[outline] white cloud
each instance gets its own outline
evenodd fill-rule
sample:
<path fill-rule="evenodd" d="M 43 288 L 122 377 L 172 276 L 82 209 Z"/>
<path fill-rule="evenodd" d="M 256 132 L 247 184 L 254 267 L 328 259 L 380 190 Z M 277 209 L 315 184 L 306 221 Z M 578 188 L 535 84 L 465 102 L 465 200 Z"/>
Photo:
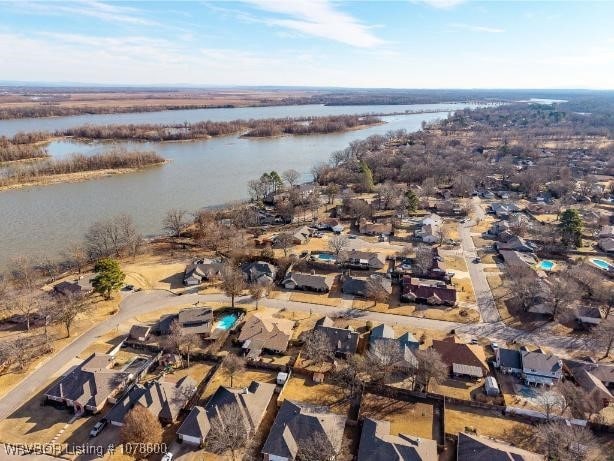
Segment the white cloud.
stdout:
<path fill-rule="evenodd" d="M 81 0 L 72 2 L 51 2 L 29 1 L 18 2 L 14 4 L 22 12 L 38 14 L 58 15 L 62 14 L 82 16 L 94 18 L 108 22 L 136 25 L 148 25 L 146 26 L 158 25 L 158 22 L 147 19 L 142 16 L 142 11 L 136 8 L 107 3 L 97 0 Z"/>
<path fill-rule="evenodd" d="M 331 40 L 360 48 L 373 48 L 385 42 L 371 31 L 371 27 L 364 24 L 352 16 L 336 9 L 328 0 L 295 0 L 291 1 L 263 0 L 244 0 L 247 4 L 273 15 L 256 19 L 266 24 L 291 30 L 303 34 Z M 255 18 L 247 16 L 252 20 Z"/>
<path fill-rule="evenodd" d="M 452 27 L 473 32 L 494 33 L 502 33 L 506 31 L 500 28 L 484 26 L 473 25 L 461 23 L 456 23 L 451 25 Z"/>
<path fill-rule="evenodd" d="M 412 0 L 413 3 L 419 3 L 424 4 L 430 6 L 434 8 L 443 9 L 450 9 L 461 4 L 466 2 L 466 0 Z"/>

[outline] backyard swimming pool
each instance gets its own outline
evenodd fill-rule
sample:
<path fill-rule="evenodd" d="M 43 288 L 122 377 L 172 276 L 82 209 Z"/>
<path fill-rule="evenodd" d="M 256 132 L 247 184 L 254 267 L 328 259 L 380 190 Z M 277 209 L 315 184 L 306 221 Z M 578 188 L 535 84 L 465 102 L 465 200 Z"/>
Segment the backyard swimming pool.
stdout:
<path fill-rule="evenodd" d="M 329 262 L 333 261 L 335 258 L 333 254 L 329 253 L 319 253 L 315 255 L 318 259 Z"/>
<path fill-rule="evenodd" d="M 555 264 L 553 261 L 547 260 L 543 260 L 539 263 L 539 267 L 544 270 L 549 271 L 553 268 Z"/>
<path fill-rule="evenodd" d="M 214 329 L 229 330 L 236 322 L 238 318 L 237 314 L 232 313 L 234 314 L 227 314 L 222 317 L 218 320 L 214 326 Z"/>
<path fill-rule="evenodd" d="M 601 269 L 606 270 L 612 270 L 612 266 L 607 262 L 603 260 L 599 259 L 592 259 L 591 262 L 595 265 Z"/>

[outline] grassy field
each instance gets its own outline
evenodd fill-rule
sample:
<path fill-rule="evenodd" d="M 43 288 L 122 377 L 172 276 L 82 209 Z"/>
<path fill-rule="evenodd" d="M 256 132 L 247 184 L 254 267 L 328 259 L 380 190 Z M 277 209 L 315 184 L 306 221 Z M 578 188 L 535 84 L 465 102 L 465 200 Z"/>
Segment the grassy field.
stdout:
<path fill-rule="evenodd" d="M 238 388 L 247 387 L 252 381 L 269 382 L 275 383 L 276 373 L 272 372 L 257 370 L 245 369 L 245 370 L 235 375 L 232 380 L 232 388 Z M 217 390 L 219 386 L 231 386 L 231 378 L 221 366 L 210 379 L 201 396 L 200 401 L 204 404 L 207 398 L 211 396 Z"/>
<path fill-rule="evenodd" d="M 479 436 L 487 436 L 494 437 L 501 440 L 513 442 L 514 434 L 523 433 L 532 430 L 532 425 L 525 423 L 516 421 L 512 419 L 481 411 L 474 411 L 470 412 L 465 410 L 461 411 L 449 408 L 446 408 L 445 419 L 445 432 L 448 434 L 456 434 L 459 432 L 464 431 L 469 427 L 475 428 Z"/>
<path fill-rule="evenodd" d="M 361 417 L 370 417 L 375 419 L 388 421 L 392 424 L 390 429 L 392 435 L 405 434 L 432 439 L 436 439 L 436 435 L 433 432 L 433 406 L 428 404 L 417 402 L 413 403 L 396 400 L 370 394 L 364 394 L 361 407 Z"/>
<path fill-rule="evenodd" d="M 327 407 L 333 412 L 340 414 L 347 414 L 349 409 L 349 403 L 347 400 L 343 389 L 335 385 L 324 383 L 313 383 L 310 378 L 300 376 L 292 376 L 279 396 L 278 403 L 286 399 L 318 405 L 322 405 Z"/>

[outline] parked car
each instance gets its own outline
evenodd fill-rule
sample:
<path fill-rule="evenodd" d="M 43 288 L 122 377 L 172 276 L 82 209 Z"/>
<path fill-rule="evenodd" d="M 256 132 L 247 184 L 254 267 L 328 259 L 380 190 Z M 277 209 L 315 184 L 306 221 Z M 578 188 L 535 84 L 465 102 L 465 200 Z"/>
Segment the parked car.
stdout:
<path fill-rule="evenodd" d="M 351 239 L 355 239 L 358 237 L 355 235 L 351 234 L 347 236 L 349 237 L 347 238 Z"/>
<path fill-rule="evenodd" d="M 170 452 L 166 452 L 161 459 L 161 461 L 172 461 L 173 457 L 173 454 Z"/>
<path fill-rule="evenodd" d="M 481 259 L 480 257 L 476 257 L 473 259 L 473 263 L 481 263 Z"/>
<path fill-rule="evenodd" d="M 494 350 L 498 349 L 499 347 L 498 343 L 496 342 L 492 342 L 491 344 L 491 348 Z"/>
<path fill-rule="evenodd" d="M 470 340 L 470 344 L 478 344 L 478 340 L 477 338 L 473 338 Z"/>
<path fill-rule="evenodd" d="M 100 434 L 106 425 L 107 424 L 107 420 L 102 420 L 98 422 L 97 422 L 90 432 L 90 437 L 95 437 Z"/>

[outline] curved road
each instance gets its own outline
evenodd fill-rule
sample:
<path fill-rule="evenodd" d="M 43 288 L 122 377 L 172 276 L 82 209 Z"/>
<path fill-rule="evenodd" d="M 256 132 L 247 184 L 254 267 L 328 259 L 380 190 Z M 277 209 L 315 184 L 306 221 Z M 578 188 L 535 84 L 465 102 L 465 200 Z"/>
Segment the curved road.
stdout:
<path fill-rule="evenodd" d="M 33 371 L 0 400 L 0 419 L 4 419 L 14 412 L 24 401 L 27 396 L 33 396 L 48 384 L 51 378 L 65 372 L 73 359 L 98 337 L 139 315 L 165 308 L 190 304 L 212 302 L 230 302 L 226 296 L 213 294 L 209 295 L 189 294 L 178 296 L 166 291 L 151 290 L 126 295 L 120 304 L 119 312 L 84 333 Z M 259 305 L 277 309 L 287 309 L 320 315 L 330 315 L 344 312 L 349 316 L 380 323 L 395 324 L 410 327 L 449 332 L 453 329 L 458 333 L 464 333 L 497 341 L 511 341 L 528 342 L 551 348 L 555 352 L 565 356 L 565 350 L 575 350 L 586 345 L 583 341 L 572 338 L 553 335 L 545 329 L 540 332 L 526 332 L 508 327 L 501 322 L 489 323 L 465 324 L 345 308 L 320 305 L 276 299 L 262 299 Z M 251 303 L 252 299 L 246 296 L 237 299 L 238 304 Z"/>

